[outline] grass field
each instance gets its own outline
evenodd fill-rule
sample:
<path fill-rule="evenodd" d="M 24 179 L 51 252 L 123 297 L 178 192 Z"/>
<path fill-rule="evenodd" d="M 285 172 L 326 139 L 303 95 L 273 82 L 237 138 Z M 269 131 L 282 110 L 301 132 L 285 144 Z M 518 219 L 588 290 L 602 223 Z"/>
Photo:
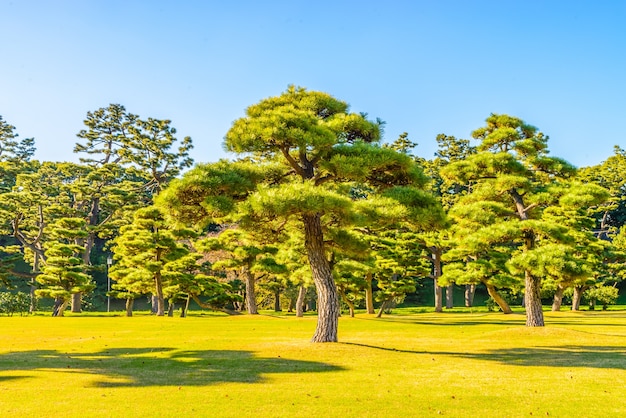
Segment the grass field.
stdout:
<path fill-rule="evenodd" d="M 339 344 L 310 344 L 316 318 L 268 315 L 227 317 L 214 314 L 184 318 L 71 316 L 63 318 L 39 317 L 0 317 L 0 416 L 23 417 L 421 417 L 437 416 L 466 417 L 599 417 L 626 417 L 626 311 L 546 313 L 546 328 L 526 329 L 523 314 L 506 315 L 485 312 L 433 314 L 402 310 L 378 320 L 366 315 L 340 319 Z"/>

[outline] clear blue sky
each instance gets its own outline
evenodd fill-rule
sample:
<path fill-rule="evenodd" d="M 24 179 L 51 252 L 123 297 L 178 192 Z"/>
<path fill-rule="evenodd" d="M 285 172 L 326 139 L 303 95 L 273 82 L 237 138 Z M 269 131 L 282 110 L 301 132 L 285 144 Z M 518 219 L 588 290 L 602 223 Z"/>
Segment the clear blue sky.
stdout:
<path fill-rule="evenodd" d="M 0 0 L 0 114 L 23 137 L 36 137 L 37 159 L 51 161 L 78 161 L 72 151 L 87 112 L 117 102 L 139 116 L 171 119 L 180 137 L 191 136 L 196 147 L 192 155 L 196 162 L 209 162 L 228 156 L 222 149 L 222 138 L 234 120 L 244 115 L 245 108 L 263 98 L 280 94 L 290 83 L 327 92 L 351 104 L 351 109 L 387 121 L 385 140 L 392 141 L 405 131 L 418 146 L 415 154 L 431 159 L 436 149 L 435 136 L 441 133 L 469 139 L 471 131 L 481 126 L 490 113 L 508 113 L 531 123 L 550 136 L 550 152 L 579 166 L 596 164 L 613 154 L 613 145 L 626 146 L 623 124 L 626 117 L 626 1 L 527 0 L 511 1 L 436 0 L 410 1 L 210 1 L 66 1 Z"/>

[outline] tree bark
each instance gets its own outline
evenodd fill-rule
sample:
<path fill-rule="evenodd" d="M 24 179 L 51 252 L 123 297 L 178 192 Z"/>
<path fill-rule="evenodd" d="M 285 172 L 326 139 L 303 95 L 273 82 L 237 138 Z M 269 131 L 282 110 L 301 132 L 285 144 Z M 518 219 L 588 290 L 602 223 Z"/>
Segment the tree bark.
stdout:
<path fill-rule="evenodd" d="M 296 302 L 296 317 L 303 317 L 305 303 L 305 299 L 307 291 L 307 288 L 303 285 L 302 284 L 299 288 L 297 301 Z"/>
<path fill-rule="evenodd" d="M 154 277 L 157 306 L 156 315 L 159 316 L 164 316 L 165 310 L 165 304 L 162 285 L 162 277 L 160 272 L 156 272 Z"/>
<path fill-rule="evenodd" d="M 451 309 L 454 307 L 453 300 L 454 284 L 449 284 L 446 288 L 446 309 Z"/>
<path fill-rule="evenodd" d="M 348 306 L 349 307 L 349 311 L 350 317 L 354 318 L 355 314 L 355 307 L 353 302 L 347 298 L 346 294 L 342 291 L 339 291 L 339 293 L 341 296 L 341 297 Z"/>
<path fill-rule="evenodd" d="M 339 301 L 337 289 L 333 279 L 330 264 L 326 256 L 321 219 L 321 214 L 304 214 L 302 218 L 304 226 L 305 238 L 305 245 L 312 274 L 313 279 L 315 283 L 318 299 L 317 305 L 318 319 L 315 332 L 311 342 L 338 342 L 338 335 Z"/>
<path fill-rule="evenodd" d="M 78 292 L 80 293 L 76 293 L 72 294 L 71 311 L 73 313 L 79 313 L 82 311 L 81 306 L 82 293 Z"/>
<path fill-rule="evenodd" d="M 486 283 L 487 290 L 489 295 L 491 296 L 502 311 L 505 314 L 511 314 L 512 312 L 511 308 L 501 295 L 499 294 L 494 286 Z"/>
<path fill-rule="evenodd" d="M 256 300 L 255 283 L 255 279 L 254 274 L 247 268 L 243 268 L 242 275 L 244 276 L 245 288 L 246 293 L 245 298 L 246 308 L 249 314 L 258 314 L 258 309 Z"/>
<path fill-rule="evenodd" d="M 168 302 L 168 317 L 173 317 L 174 313 L 175 305 L 172 301 Z"/>
<path fill-rule="evenodd" d="M 378 318 L 382 317 L 382 315 L 388 304 L 388 300 L 384 300 L 381 304 L 381 306 L 380 306 L 376 317 Z"/>
<path fill-rule="evenodd" d="M 529 271 L 526 271 L 525 276 L 525 290 L 526 326 L 531 327 L 545 327 L 540 294 L 541 286 L 541 279 L 532 275 Z"/>
<path fill-rule="evenodd" d="M 474 284 L 466 284 L 465 286 L 465 290 L 464 297 L 465 307 L 472 307 L 475 293 L 476 285 Z"/>
<path fill-rule="evenodd" d="M 438 281 L 442 274 L 441 254 L 442 250 L 436 247 L 430 247 L 433 266 L 434 293 L 434 298 L 435 312 L 443 313 L 443 291 L 441 286 L 439 286 Z"/>
<path fill-rule="evenodd" d="M 365 294 L 366 310 L 368 314 L 373 314 L 375 313 L 373 293 L 372 283 L 373 281 L 373 273 L 367 273 L 365 277 L 366 283 L 365 290 Z"/>
<path fill-rule="evenodd" d="M 557 284 L 557 289 L 554 295 L 552 307 L 551 311 L 556 312 L 560 311 L 562 305 L 562 301 L 564 294 L 565 287 L 561 284 Z"/>
<path fill-rule="evenodd" d="M 280 292 L 281 294 L 280 290 L 275 290 L 274 293 L 274 311 L 277 312 L 281 312 L 282 310 L 281 305 Z"/>
<path fill-rule="evenodd" d="M 130 298 L 127 298 L 126 301 L 126 316 L 128 317 L 132 317 L 133 315 L 133 313 L 134 299 Z"/>
<path fill-rule="evenodd" d="M 67 300 L 61 297 L 57 297 L 56 299 L 55 297 L 55 302 L 53 308 L 52 316 L 56 317 L 60 317 L 64 316 L 64 313 L 69 303 L 69 300 Z"/>
<path fill-rule="evenodd" d="M 575 286 L 574 289 L 572 300 L 572 310 L 575 311 L 579 311 L 583 293 L 586 289 L 586 287 L 584 286 Z"/>
<path fill-rule="evenodd" d="M 185 303 L 181 308 L 181 312 L 180 317 L 182 318 L 186 318 L 189 307 L 190 301 L 191 299 L 189 295 L 188 295 L 186 299 Z"/>

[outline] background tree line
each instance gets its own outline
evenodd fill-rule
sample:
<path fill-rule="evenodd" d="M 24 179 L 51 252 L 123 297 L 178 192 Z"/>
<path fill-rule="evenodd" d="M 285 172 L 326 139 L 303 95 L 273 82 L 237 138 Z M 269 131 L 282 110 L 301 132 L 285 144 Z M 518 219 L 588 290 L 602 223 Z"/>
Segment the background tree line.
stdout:
<path fill-rule="evenodd" d="M 473 141 L 440 134 L 436 139 L 439 147 L 432 160 L 414 155 L 415 145 L 405 133 L 391 143 L 382 142 L 384 122 L 350 111 L 347 104 L 327 94 L 291 86 L 282 94 L 253 104 L 226 134 L 224 145 L 236 158 L 191 166 L 191 138 L 178 139 L 170 120 L 144 119 L 115 104 L 88 113 L 74 149 L 81 163 L 35 161 L 35 139 L 20 139 L 14 127 L 0 117 L 0 280 L 9 294 L 29 290 L 31 312 L 39 299 L 50 300 L 53 315 L 61 316 L 67 307 L 79 313 L 94 291 L 126 301 L 126 313 L 131 316 L 135 299 L 149 297 L 155 315 L 172 314 L 177 306 L 183 316 L 191 304 L 232 313 L 258 313 L 259 305 L 292 310 L 302 316 L 305 309 L 317 310 L 318 324 L 313 341 L 337 341 L 337 319 L 343 307 L 352 316 L 357 306 L 379 315 L 418 293 L 439 311 L 453 306 L 453 291 L 463 285 L 466 306 L 471 306 L 476 286 L 487 291 L 489 302 L 508 314 L 511 302 L 525 305 L 528 326 L 543 326 L 542 302 L 551 297 L 555 311 L 567 296 L 579 310 L 582 298 L 605 305 L 615 301 L 624 272 L 626 244 L 626 151 L 616 146 L 614 154 L 596 166 L 578 169 L 548 153 L 548 137 L 518 117 L 493 114 L 472 135 Z M 107 273 L 113 280 L 111 289 L 106 288 Z"/>

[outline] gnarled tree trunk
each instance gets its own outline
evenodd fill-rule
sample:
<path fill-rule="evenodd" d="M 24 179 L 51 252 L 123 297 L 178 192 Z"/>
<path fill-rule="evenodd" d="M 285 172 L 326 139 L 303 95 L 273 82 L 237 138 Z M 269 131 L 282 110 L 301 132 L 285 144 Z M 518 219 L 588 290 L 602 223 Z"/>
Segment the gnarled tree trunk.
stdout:
<path fill-rule="evenodd" d="M 323 233 L 320 214 L 304 214 L 302 218 L 304 226 L 305 238 L 305 245 L 313 278 L 316 288 L 318 299 L 317 307 L 318 315 L 318 319 L 316 329 L 312 341 L 315 342 L 337 342 L 338 338 L 339 299 L 337 289 L 333 279 L 330 264 L 327 258 L 324 246 Z"/>
<path fill-rule="evenodd" d="M 504 314 L 511 314 L 512 312 L 511 308 L 501 295 L 499 294 L 494 286 L 490 284 L 485 283 L 488 293 L 490 296 L 500 308 Z"/>
<path fill-rule="evenodd" d="M 525 276 L 525 297 L 526 319 L 526 326 L 531 327 L 545 327 L 540 294 L 541 286 L 541 279 L 532 275 L 530 272 L 526 271 Z"/>

